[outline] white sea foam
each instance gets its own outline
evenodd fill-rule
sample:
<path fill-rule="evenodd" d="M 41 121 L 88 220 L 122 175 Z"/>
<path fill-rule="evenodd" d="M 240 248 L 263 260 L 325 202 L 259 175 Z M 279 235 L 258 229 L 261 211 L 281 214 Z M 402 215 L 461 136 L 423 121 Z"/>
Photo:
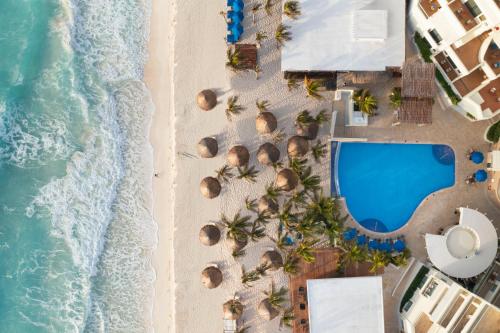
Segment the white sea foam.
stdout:
<path fill-rule="evenodd" d="M 81 135 L 82 145 L 68 160 L 65 177 L 53 179 L 43 187 L 26 210 L 27 215 L 46 215 L 52 223 L 52 236 L 64 242 L 69 250 L 79 276 L 75 277 L 67 272 L 50 272 L 51 279 L 60 279 L 65 276 L 76 285 L 69 287 L 65 302 L 60 304 L 48 303 L 52 308 L 60 308 L 76 331 L 101 332 L 152 332 L 152 305 L 154 273 L 150 261 L 156 238 L 156 227 L 152 219 L 151 203 L 152 150 L 147 139 L 153 108 L 149 93 L 141 81 L 145 61 L 150 9 L 150 2 L 120 1 L 74 0 L 61 2 L 69 22 L 73 22 L 69 39 L 65 38 L 64 25 L 59 21 L 53 23 L 54 32 L 63 34 L 61 40 L 73 49 L 78 72 L 73 74 L 69 83 L 77 91 L 71 99 L 84 98 L 78 103 L 84 122 Z M 42 135 L 36 143 L 42 146 L 35 154 L 46 151 L 48 147 L 63 143 L 67 133 L 54 139 Z M 63 82 L 51 79 L 52 89 L 60 89 Z M 38 87 L 41 96 L 44 87 Z M 70 6 L 71 14 L 66 12 Z M 76 110 L 69 108 L 69 113 Z M 81 309 L 82 301 L 85 309 Z"/>

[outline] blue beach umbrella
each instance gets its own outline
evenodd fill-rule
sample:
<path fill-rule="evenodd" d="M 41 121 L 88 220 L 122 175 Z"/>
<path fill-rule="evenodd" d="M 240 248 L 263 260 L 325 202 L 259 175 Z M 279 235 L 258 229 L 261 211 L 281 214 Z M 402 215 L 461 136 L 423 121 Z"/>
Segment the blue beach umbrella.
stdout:
<path fill-rule="evenodd" d="M 476 164 L 479 164 L 483 162 L 484 158 L 484 154 L 478 151 L 473 151 L 470 156 L 470 160 Z"/>
<path fill-rule="evenodd" d="M 379 242 L 377 240 L 373 239 L 368 242 L 368 248 L 371 250 L 375 250 L 379 249 Z"/>
<path fill-rule="evenodd" d="M 345 240 L 348 241 L 353 240 L 355 238 L 356 234 L 356 229 L 352 228 L 346 230 L 343 234 Z"/>
<path fill-rule="evenodd" d="M 364 235 L 358 235 L 357 238 L 357 245 L 361 245 L 359 246 L 365 245 L 367 241 L 367 237 Z"/>
<path fill-rule="evenodd" d="M 488 177 L 487 172 L 483 169 L 481 169 L 477 171 L 476 172 L 474 175 L 475 180 L 479 182 L 485 182 Z"/>
<path fill-rule="evenodd" d="M 396 241 L 393 246 L 396 251 L 399 252 L 403 252 L 405 250 L 406 246 L 404 241 L 399 239 Z"/>

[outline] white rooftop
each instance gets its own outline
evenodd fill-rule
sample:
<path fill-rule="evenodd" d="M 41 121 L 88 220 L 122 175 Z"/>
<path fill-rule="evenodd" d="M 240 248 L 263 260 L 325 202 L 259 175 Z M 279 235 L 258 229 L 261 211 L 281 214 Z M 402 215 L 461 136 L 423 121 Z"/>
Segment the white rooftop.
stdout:
<path fill-rule="evenodd" d="M 467 208 L 460 208 L 460 217 L 459 224 L 450 228 L 444 235 L 425 234 L 425 241 L 429 258 L 435 267 L 447 274 L 453 277 L 462 278 L 469 278 L 478 275 L 490 266 L 496 256 L 498 246 L 497 241 L 497 233 L 491 221 L 483 214 L 475 210 Z"/>
<path fill-rule="evenodd" d="M 339 278 L 311 280 L 307 280 L 307 291 L 309 315 L 309 323 L 310 333 L 359 333 L 363 332 L 378 333 L 384 333 L 383 299 L 382 278 L 379 276 L 371 277 Z"/>
<path fill-rule="evenodd" d="M 491 152 L 491 156 L 492 160 L 491 165 L 491 169 L 494 171 L 500 171 L 500 150 L 496 150 Z"/>
<path fill-rule="evenodd" d="M 405 57 L 405 0 L 300 0 L 301 15 L 296 21 L 283 16 L 283 23 L 289 26 L 292 34 L 292 40 L 285 43 L 282 51 L 281 70 L 287 71 L 383 71 L 388 67 L 401 67 Z"/>

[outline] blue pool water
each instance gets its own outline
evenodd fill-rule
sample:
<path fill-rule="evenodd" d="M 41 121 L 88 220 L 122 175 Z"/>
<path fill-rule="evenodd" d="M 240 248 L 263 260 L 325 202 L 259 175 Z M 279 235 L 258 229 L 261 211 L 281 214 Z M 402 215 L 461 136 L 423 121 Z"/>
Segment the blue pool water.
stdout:
<path fill-rule="evenodd" d="M 332 158 L 332 175 L 337 175 L 336 184 L 332 184 L 332 194 L 344 197 L 349 211 L 355 220 L 365 228 L 377 232 L 389 232 L 397 230 L 406 224 L 419 204 L 430 194 L 441 189 L 453 186 L 455 181 L 455 158 L 453 150 L 447 145 L 414 144 L 363 143 L 334 143 L 332 147 L 332 154 L 337 148 L 338 159 Z"/>

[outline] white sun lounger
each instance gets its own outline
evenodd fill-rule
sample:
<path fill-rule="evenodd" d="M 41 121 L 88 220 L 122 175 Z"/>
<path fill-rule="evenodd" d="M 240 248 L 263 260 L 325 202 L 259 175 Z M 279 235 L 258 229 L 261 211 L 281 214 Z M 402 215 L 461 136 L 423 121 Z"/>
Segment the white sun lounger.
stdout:
<path fill-rule="evenodd" d="M 236 333 L 237 331 L 237 324 L 236 320 L 224 319 L 224 324 L 223 333 Z"/>

